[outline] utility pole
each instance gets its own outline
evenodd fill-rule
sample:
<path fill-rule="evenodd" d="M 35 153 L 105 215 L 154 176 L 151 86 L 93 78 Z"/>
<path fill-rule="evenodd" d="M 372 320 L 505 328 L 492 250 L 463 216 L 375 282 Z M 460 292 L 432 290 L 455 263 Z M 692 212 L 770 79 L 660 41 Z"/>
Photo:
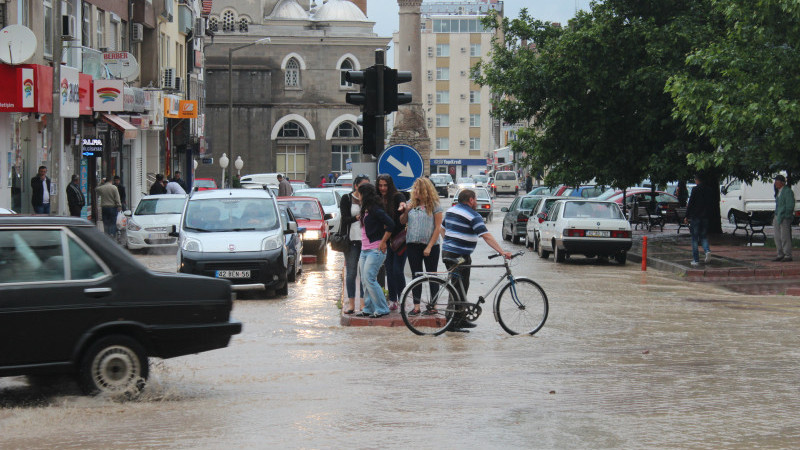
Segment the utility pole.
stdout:
<path fill-rule="evenodd" d="M 62 128 L 60 93 L 61 67 L 63 49 L 62 34 L 62 2 L 58 0 L 53 3 L 54 10 L 52 19 L 53 25 L 53 91 L 51 136 L 50 153 L 52 164 L 52 174 L 51 178 L 56 180 L 55 210 L 50 209 L 52 214 L 59 215 L 66 214 L 66 200 L 63 195 L 59 195 L 60 191 L 64 192 L 66 176 L 63 172 L 66 168 L 64 152 L 62 148 L 63 140 L 61 136 Z"/>
<path fill-rule="evenodd" d="M 385 61 L 385 49 L 375 49 L 375 66 L 377 74 L 377 81 L 376 85 L 377 89 L 376 102 L 376 116 L 375 137 L 376 135 L 375 147 L 377 151 L 376 156 L 379 158 L 385 147 L 385 110 L 384 106 L 385 102 L 384 93 L 385 79 L 384 81 Z"/>

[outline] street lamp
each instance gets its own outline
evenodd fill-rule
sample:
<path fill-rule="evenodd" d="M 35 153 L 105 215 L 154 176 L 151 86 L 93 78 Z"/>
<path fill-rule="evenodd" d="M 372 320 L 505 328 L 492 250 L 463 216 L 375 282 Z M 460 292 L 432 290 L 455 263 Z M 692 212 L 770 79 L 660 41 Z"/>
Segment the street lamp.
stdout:
<path fill-rule="evenodd" d="M 222 156 L 219 160 L 219 163 L 222 169 L 222 173 L 221 188 L 225 188 L 225 170 L 228 168 L 229 164 L 229 160 L 225 152 Z"/>
<path fill-rule="evenodd" d="M 244 164 L 243 159 L 242 161 L 241 156 L 237 156 L 237 158 L 234 163 L 234 165 L 237 171 L 237 176 L 240 177 L 240 172 Z"/>
<path fill-rule="evenodd" d="M 269 37 L 265 37 L 248 44 L 237 47 L 233 47 L 229 49 L 228 68 L 228 143 L 229 152 L 233 153 L 232 146 L 232 72 L 232 56 L 234 52 L 255 45 L 263 45 L 271 41 Z M 228 177 L 232 179 L 232 167 Z"/>

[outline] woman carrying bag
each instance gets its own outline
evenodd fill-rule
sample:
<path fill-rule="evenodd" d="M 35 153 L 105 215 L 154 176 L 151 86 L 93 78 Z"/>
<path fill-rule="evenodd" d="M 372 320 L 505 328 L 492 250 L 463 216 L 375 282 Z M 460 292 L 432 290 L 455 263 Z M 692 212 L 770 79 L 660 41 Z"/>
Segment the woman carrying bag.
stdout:
<path fill-rule="evenodd" d="M 371 181 L 367 175 L 360 174 L 354 180 L 353 191 L 342 198 L 340 205 L 341 220 L 340 225 L 340 233 L 349 237 L 349 241 L 345 256 L 346 279 L 345 280 L 348 302 L 344 308 L 344 314 L 353 314 L 355 309 L 356 281 L 361 250 L 361 226 L 358 219 L 361 211 L 361 203 L 358 187 L 363 184 L 367 184 Z M 359 311 L 364 309 L 364 292 L 363 285 L 360 291 L 360 304 Z"/>
<path fill-rule="evenodd" d="M 440 253 L 439 237 L 444 214 L 439 202 L 439 197 L 432 182 L 425 178 L 418 178 L 413 184 L 410 201 L 400 217 L 401 223 L 407 224 L 406 245 L 406 253 L 412 274 L 412 279 L 418 273 L 423 271 L 423 263 L 427 272 L 437 272 Z M 420 314 L 420 301 L 421 287 L 413 290 L 413 310 L 407 313 L 412 316 Z"/>

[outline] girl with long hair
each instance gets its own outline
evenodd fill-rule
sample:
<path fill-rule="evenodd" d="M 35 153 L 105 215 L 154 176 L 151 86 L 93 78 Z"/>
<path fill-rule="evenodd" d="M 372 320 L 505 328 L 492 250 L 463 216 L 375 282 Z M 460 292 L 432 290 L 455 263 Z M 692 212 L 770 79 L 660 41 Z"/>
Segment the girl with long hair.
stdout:
<path fill-rule="evenodd" d="M 344 232 L 349 238 L 349 245 L 345 255 L 346 278 L 345 283 L 348 300 L 347 305 L 343 307 L 345 314 L 353 314 L 355 309 L 356 281 L 361 250 L 361 225 L 358 219 L 361 209 L 361 202 L 358 187 L 362 184 L 367 184 L 371 181 L 368 176 L 363 174 L 358 176 L 354 179 L 353 186 L 353 191 L 342 198 L 340 205 L 341 220 L 340 226 Z M 364 291 L 362 286 L 361 291 L 360 311 L 363 310 L 364 302 L 363 304 Z"/>
<path fill-rule="evenodd" d="M 386 260 L 384 264 L 386 271 L 387 283 L 387 287 L 391 304 L 390 309 L 396 310 L 399 297 L 406 285 L 404 273 L 404 268 L 406 261 L 405 249 L 395 251 L 388 247 L 386 254 Z M 400 222 L 400 216 L 406 207 L 404 195 L 397 190 L 391 176 L 386 174 L 382 174 L 377 176 L 377 188 L 383 201 L 386 206 L 386 211 L 393 220 L 396 225 L 392 230 L 391 237 L 394 238 L 403 228 Z"/>
<path fill-rule="evenodd" d="M 386 257 L 387 243 L 395 226 L 394 222 L 384 209 L 382 200 L 373 185 L 367 183 L 359 186 L 358 191 L 361 198 L 361 211 L 358 217 L 361 227 L 361 251 L 359 259 L 359 268 L 362 279 L 362 285 L 366 294 L 364 309 L 356 316 L 377 318 L 389 314 L 390 311 L 382 289 L 377 280 L 377 274 Z"/>

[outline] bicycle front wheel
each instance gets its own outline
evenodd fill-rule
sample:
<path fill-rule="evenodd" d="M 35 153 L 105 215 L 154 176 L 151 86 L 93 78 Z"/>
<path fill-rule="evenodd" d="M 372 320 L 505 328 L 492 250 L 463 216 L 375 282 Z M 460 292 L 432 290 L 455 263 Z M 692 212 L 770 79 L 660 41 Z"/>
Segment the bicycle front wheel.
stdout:
<path fill-rule="evenodd" d="M 505 331 L 511 335 L 524 334 L 532 335 L 541 329 L 547 318 L 549 309 L 547 296 L 542 288 L 535 282 L 526 278 L 515 278 L 506 284 L 499 293 L 495 306 L 495 312 L 498 322 Z"/>
<path fill-rule="evenodd" d="M 417 335 L 439 335 L 444 333 L 453 320 L 457 296 L 453 287 L 438 277 L 427 277 L 423 276 L 415 279 L 404 289 L 400 306 L 401 317 L 408 328 Z M 414 315 L 415 305 L 418 305 L 419 313 Z"/>

